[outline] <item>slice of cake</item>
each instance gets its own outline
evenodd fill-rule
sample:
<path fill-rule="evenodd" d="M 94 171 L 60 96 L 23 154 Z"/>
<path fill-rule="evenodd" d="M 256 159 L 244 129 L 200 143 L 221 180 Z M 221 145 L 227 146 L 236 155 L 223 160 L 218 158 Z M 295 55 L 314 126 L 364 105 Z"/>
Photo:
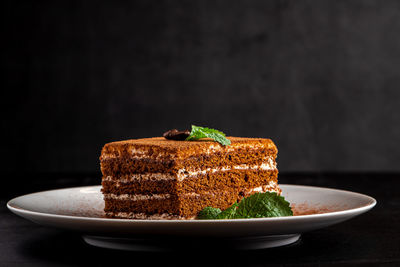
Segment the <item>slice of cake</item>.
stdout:
<path fill-rule="evenodd" d="M 245 197 L 257 192 L 275 191 L 279 194 L 280 190 L 277 184 L 278 171 L 276 165 L 277 148 L 270 139 L 229 137 L 231 145 L 223 146 L 213 141 L 206 140 L 194 141 L 176 141 L 158 137 L 108 143 L 103 147 L 101 155 L 102 186 L 105 202 L 105 212 L 108 217 L 140 219 L 190 219 L 195 218 L 199 211 L 208 206 L 225 209 Z"/>

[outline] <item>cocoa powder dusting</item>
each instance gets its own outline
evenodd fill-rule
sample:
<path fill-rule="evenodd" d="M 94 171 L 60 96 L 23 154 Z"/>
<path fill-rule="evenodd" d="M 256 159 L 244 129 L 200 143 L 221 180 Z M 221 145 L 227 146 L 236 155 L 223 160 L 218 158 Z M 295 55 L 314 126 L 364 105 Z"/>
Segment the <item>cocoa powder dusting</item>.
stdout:
<path fill-rule="evenodd" d="M 306 203 L 302 203 L 300 204 L 291 204 L 292 211 L 294 216 L 306 215 L 319 214 L 332 212 L 344 210 L 346 208 L 337 206 L 331 205 L 333 206 L 315 205 L 311 205 Z"/>

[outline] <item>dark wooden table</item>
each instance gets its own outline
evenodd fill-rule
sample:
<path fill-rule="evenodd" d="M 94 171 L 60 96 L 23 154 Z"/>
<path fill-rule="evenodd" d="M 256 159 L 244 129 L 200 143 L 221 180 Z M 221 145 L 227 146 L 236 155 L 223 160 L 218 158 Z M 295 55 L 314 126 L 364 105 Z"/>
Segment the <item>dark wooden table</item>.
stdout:
<path fill-rule="evenodd" d="M 400 174 L 388 174 L 332 173 L 330 174 L 280 174 L 280 183 L 311 185 L 350 190 L 370 195 L 376 198 L 378 203 L 374 209 L 367 213 L 343 223 L 323 229 L 303 234 L 300 241 L 295 244 L 284 247 L 253 251 L 232 251 L 221 249 L 217 251 L 210 251 L 205 246 L 203 250 L 183 252 L 179 251 L 171 253 L 144 253 L 117 251 L 98 248 L 87 245 L 77 233 L 69 232 L 43 227 L 21 218 L 8 211 L 5 205 L 9 199 L 20 195 L 37 191 L 75 186 L 99 184 L 100 174 L 31 174 L 30 184 L 20 184 L 18 175 L 2 176 L 12 181 L 9 185 L 1 187 L 0 214 L 0 266 L 31 266 L 78 265 L 113 266 L 129 264 L 129 266 L 151 265 L 166 266 L 262 266 L 266 265 L 285 266 L 400 266 Z"/>

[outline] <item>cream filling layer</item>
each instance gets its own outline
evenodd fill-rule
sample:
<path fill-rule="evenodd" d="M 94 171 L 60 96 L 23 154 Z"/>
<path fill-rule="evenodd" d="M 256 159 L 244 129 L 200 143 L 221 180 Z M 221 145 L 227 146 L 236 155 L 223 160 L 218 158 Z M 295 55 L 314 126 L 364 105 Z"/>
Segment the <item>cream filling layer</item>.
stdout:
<path fill-rule="evenodd" d="M 104 194 L 104 198 L 106 199 L 127 200 L 132 201 L 151 200 L 155 200 L 166 199 L 171 198 L 171 194 L 153 194 L 149 195 L 139 194 L 119 194 L 119 195 L 111 193 L 107 193 L 109 194 Z M 263 185 L 259 187 L 253 188 L 246 191 L 245 194 L 249 194 L 257 192 L 263 193 L 268 191 L 273 192 L 280 193 L 280 191 L 277 185 L 277 182 L 274 181 L 270 181 L 269 184 Z M 189 197 L 197 197 L 201 196 L 200 194 L 196 193 L 192 192 L 194 193 L 188 193 L 180 195 L 180 196 Z M 208 191 L 208 192 L 202 194 L 215 194 L 214 192 Z"/>
<path fill-rule="evenodd" d="M 146 200 L 166 199 L 170 198 L 172 196 L 169 194 L 154 194 L 150 195 L 138 194 L 119 194 L 119 195 L 111 193 L 106 193 L 108 194 L 104 194 L 104 198 L 107 199 L 127 200 L 135 201 Z"/>
<path fill-rule="evenodd" d="M 277 165 L 273 157 L 267 157 L 265 162 L 264 162 L 260 165 L 253 165 L 253 166 L 245 164 L 238 165 L 230 167 L 206 168 L 208 169 L 200 170 L 201 169 L 196 170 L 184 169 L 186 168 L 180 169 L 177 173 L 177 177 L 178 181 L 181 181 L 188 177 L 200 175 L 199 174 L 213 173 L 222 171 L 237 170 L 275 170 Z"/>
<path fill-rule="evenodd" d="M 110 181 L 120 183 L 127 183 L 135 181 L 147 181 L 151 180 L 155 181 L 164 180 L 175 180 L 176 176 L 166 173 L 145 173 L 141 174 L 132 174 L 128 176 L 126 176 L 126 178 L 113 179 L 113 177 L 112 176 L 108 176 L 103 178 L 104 181 Z"/>
<path fill-rule="evenodd" d="M 131 174 L 128 178 L 114 179 L 110 176 L 103 178 L 106 181 L 113 181 L 119 183 L 127 183 L 135 181 L 161 180 L 175 180 L 182 181 L 187 178 L 199 175 L 203 175 L 207 173 L 212 173 L 224 171 L 237 170 L 276 170 L 277 165 L 273 157 L 267 157 L 264 162 L 260 165 L 251 165 L 243 164 L 230 167 L 222 167 L 202 169 L 187 169 L 185 168 L 178 170 L 176 175 L 165 173 L 153 173 L 135 174 Z"/>
<path fill-rule="evenodd" d="M 196 216 L 186 217 L 171 214 L 167 213 L 157 214 L 153 214 L 151 215 L 143 213 L 125 212 L 108 212 L 107 215 L 109 216 L 113 216 L 121 218 L 137 219 L 158 220 L 164 220 L 162 219 L 169 220 L 174 219 L 178 220 L 182 220 L 195 219 Z"/>

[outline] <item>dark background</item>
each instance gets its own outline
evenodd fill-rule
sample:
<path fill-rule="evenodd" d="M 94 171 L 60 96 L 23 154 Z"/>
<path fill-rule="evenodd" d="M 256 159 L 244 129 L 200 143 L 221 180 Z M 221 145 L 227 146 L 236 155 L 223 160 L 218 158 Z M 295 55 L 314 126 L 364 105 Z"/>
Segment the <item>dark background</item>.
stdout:
<path fill-rule="evenodd" d="M 104 143 L 121 139 L 158 136 L 170 128 L 184 129 L 193 124 L 217 128 L 232 136 L 269 137 L 275 141 L 279 150 L 279 167 L 282 172 L 305 171 L 400 171 L 400 1 L 378 1 L 322 1 L 214 1 L 3 1 L 3 84 L 1 94 L 1 129 L 3 136 L 1 159 L 3 173 L 52 172 L 98 172 L 100 151 Z"/>
<path fill-rule="evenodd" d="M 0 266 L 105 265 L 128 262 L 151 264 L 173 264 L 263 266 L 269 263 L 275 266 L 399 266 L 400 258 L 399 238 L 400 116 L 400 0 L 325 0 L 303 1 L 270 0 L 104 1 L 7 1 L 2 1 L 2 57 L 3 85 L 0 92 L 1 132 L 0 241 Z M 174 254 L 156 254 L 102 250 L 84 244 L 79 234 L 56 230 L 37 225 L 17 217 L 7 210 L 6 201 L 19 195 L 50 189 L 100 184 L 99 159 L 101 147 L 107 142 L 130 138 L 158 136 L 170 128 L 186 129 L 192 124 L 214 127 L 234 136 L 269 137 L 275 141 L 279 150 L 279 183 L 308 185 L 349 190 L 373 196 L 379 203 L 371 211 L 345 223 L 303 234 L 301 240 L 294 245 L 269 250 L 224 252 L 219 250 L 217 259 L 211 259 L 209 250 Z"/>

